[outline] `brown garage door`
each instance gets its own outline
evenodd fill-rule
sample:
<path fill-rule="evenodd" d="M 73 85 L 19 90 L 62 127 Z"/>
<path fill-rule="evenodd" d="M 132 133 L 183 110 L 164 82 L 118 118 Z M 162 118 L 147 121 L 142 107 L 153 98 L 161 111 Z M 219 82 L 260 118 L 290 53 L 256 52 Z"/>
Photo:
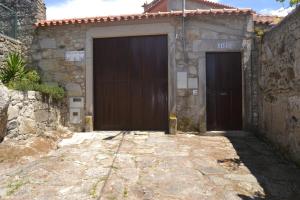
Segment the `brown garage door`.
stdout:
<path fill-rule="evenodd" d="M 241 59 L 241 53 L 208 53 L 206 57 L 207 62 L 206 65 L 207 87 L 207 130 L 242 130 L 242 82 Z"/>
<path fill-rule="evenodd" d="M 168 131 L 168 61 L 167 36 L 163 35 L 157 36 L 126 37 L 118 38 L 94 39 L 94 126 L 95 130 L 155 130 Z"/>

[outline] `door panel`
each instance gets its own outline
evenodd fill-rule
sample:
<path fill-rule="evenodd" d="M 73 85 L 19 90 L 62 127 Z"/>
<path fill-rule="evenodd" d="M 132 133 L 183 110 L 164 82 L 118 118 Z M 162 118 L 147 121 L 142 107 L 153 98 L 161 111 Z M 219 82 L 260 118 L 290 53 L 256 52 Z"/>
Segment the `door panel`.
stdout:
<path fill-rule="evenodd" d="M 157 130 L 168 131 L 168 62 L 167 35 L 159 36 L 149 36 L 133 37 L 94 39 L 94 125 L 95 130 Z"/>
<path fill-rule="evenodd" d="M 207 130 L 242 130 L 242 82 L 241 59 L 241 53 L 207 53 L 206 58 L 207 95 Z"/>

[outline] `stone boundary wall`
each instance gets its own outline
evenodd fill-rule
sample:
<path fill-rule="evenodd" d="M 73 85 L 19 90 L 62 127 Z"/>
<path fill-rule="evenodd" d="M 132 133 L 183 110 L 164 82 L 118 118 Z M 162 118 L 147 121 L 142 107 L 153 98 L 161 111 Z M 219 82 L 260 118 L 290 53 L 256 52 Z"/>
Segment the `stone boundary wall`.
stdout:
<path fill-rule="evenodd" d="M 19 41 L 3 35 L 1 33 L 0 36 L 0 68 L 4 65 L 6 56 L 7 56 L 9 52 L 22 52 L 23 47 L 24 48 L 23 44 Z"/>
<path fill-rule="evenodd" d="M 53 101 L 48 97 L 43 96 L 38 92 L 31 91 L 25 92 L 11 90 L 9 91 L 10 97 L 10 103 L 8 109 L 7 115 L 8 119 L 7 126 L 7 131 L 6 138 L 27 139 L 33 135 L 43 135 L 48 131 L 52 131 L 57 130 L 59 126 L 63 124 L 64 120 L 61 116 L 63 111 L 64 105 L 62 102 L 57 102 Z"/>
<path fill-rule="evenodd" d="M 22 52 L 25 58 L 30 58 L 28 55 L 30 46 L 35 36 L 35 30 L 34 25 L 38 20 L 42 20 L 46 19 L 46 8 L 43 0 L 0 0 L 0 3 L 13 10 L 16 12 L 17 23 L 16 32 L 16 39 L 22 42 L 24 45 L 22 49 Z M 0 31 L 1 32 L 7 33 L 12 31 L 14 25 L 11 21 L 6 19 L 8 18 L 2 16 L 9 14 L 7 10 L 2 10 L 2 13 L 0 13 L 0 26 L 4 29 L 9 29 Z"/>
<path fill-rule="evenodd" d="M 288 16 L 278 25 L 265 34 L 259 47 L 259 66 L 257 83 L 259 88 L 258 93 L 259 110 L 258 111 L 258 133 L 272 142 L 285 153 L 297 162 L 300 163 L 300 19 L 300 6 L 295 11 Z"/>

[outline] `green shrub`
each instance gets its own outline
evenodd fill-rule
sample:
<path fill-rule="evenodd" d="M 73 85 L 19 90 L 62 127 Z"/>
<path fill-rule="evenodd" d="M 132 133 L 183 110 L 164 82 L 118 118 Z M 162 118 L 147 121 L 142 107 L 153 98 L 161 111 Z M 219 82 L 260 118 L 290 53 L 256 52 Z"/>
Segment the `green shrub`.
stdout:
<path fill-rule="evenodd" d="M 56 86 L 52 86 L 44 84 L 40 84 L 38 85 L 37 86 L 37 91 L 42 92 L 40 93 L 46 94 L 54 98 L 55 99 L 63 99 L 65 95 L 65 92 L 63 88 Z"/>
<path fill-rule="evenodd" d="M 24 78 L 24 77 L 27 73 L 26 69 L 25 68 L 26 64 L 21 55 L 22 54 L 16 53 L 10 53 L 6 59 L 4 68 L 0 69 L 0 80 L 5 84 L 7 84 L 12 81 L 18 81 Z"/>
<path fill-rule="evenodd" d="M 16 82 L 12 82 L 8 85 L 9 87 L 9 88 L 22 91 L 37 91 L 50 96 L 55 99 L 59 100 L 64 98 L 65 94 L 65 92 L 63 88 L 56 86 L 52 86 L 44 84 L 36 83 L 27 80 L 24 80 Z"/>
<path fill-rule="evenodd" d="M 259 28 L 255 28 L 255 30 L 256 36 L 261 37 L 265 34 L 265 30 Z"/>
<path fill-rule="evenodd" d="M 0 69 L 0 80 L 7 86 L 12 89 L 23 91 L 37 91 L 50 96 L 55 99 L 63 99 L 65 95 L 65 92 L 63 88 L 56 86 L 52 86 L 40 83 L 40 76 L 37 71 L 33 70 L 28 71 L 25 67 L 26 67 L 26 63 L 22 57 L 19 53 L 10 53 L 6 60 L 6 64 L 3 69 Z"/>
<path fill-rule="evenodd" d="M 28 72 L 27 73 L 24 78 L 24 79 L 35 83 L 39 83 L 40 81 L 40 77 L 37 71 L 33 70 Z"/>

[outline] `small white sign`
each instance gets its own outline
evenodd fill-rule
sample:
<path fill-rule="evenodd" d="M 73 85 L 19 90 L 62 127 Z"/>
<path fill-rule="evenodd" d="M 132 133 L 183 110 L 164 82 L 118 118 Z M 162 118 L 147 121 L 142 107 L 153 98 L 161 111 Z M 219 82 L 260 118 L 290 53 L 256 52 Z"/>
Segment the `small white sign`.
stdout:
<path fill-rule="evenodd" d="M 194 96 L 197 96 L 198 94 L 198 90 L 193 90 L 192 92 Z"/>
<path fill-rule="evenodd" d="M 177 72 L 177 88 L 180 89 L 187 89 L 187 72 Z"/>
<path fill-rule="evenodd" d="M 70 103 L 70 107 L 73 108 L 83 108 L 84 104 L 84 102 L 83 97 L 72 97 L 69 99 Z"/>
<path fill-rule="evenodd" d="M 78 108 L 74 108 L 70 109 L 70 123 L 73 124 L 77 124 L 81 123 L 81 110 Z"/>
<path fill-rule="evenodd" d="M 188 88 L 191 89 L 198 89 L 198 78 L 188 78 Z"/>
<path fill-rule="evenodd" d="M 85 58 L 85 51 L 66 51 L 65 55 L 65 59 L 66 61 L 75 62 L 79 62 L 84 60 Z"/>
<path fill-rule="evenodd" d="M 217 44 L 217 48 L 220 49 L 231 49 L 233 45 L 231 42 L 225 41 L 223 42 L 218 42 Z"/>

